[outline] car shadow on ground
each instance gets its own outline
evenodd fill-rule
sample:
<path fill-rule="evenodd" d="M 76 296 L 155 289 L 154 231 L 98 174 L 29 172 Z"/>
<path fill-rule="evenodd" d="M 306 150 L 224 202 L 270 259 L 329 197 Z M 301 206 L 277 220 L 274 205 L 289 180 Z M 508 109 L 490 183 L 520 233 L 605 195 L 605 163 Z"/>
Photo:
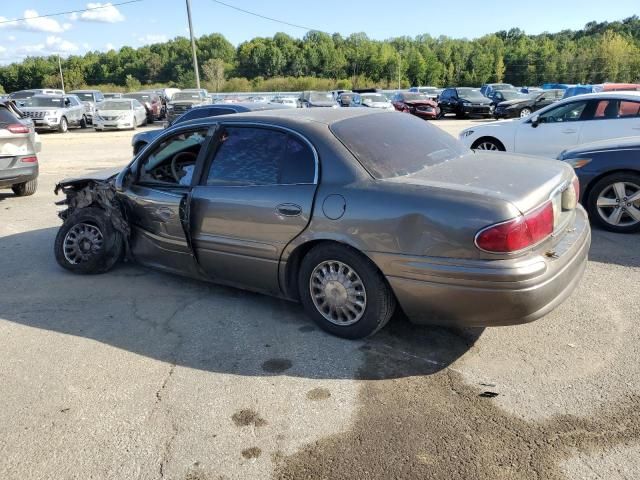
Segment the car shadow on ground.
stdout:
<path fill-rule="evenodd" d="M 610 232 L 594 227 L 592 229 L 592 242 L 589 254 L 590 260 L 601 263 L 615 264 L 627 267 L 640 267 L 640 233 L 623 234 Z"/>
<path fill-rule="evenodd" d="M 232 374 L 254 376 L 279 374 L 309 378 L 354 379 L 384 379 L 433 374 L 445 368 L 469 350 L 482 333 L 482 329 L 454 330 L 436 327 L 421 327 L 410 324 L 401 314 L 396 315 L 387 327 L 372 338 L 360 341 L 350 341 L 334 337 L 321 331 L 304 313 L 300 305 L 275 298 L 156 272 L 131 264 L 122 264 L 107 274 L 86 276 L 71 274 L 57 265 L 51 250 L 57 228 L 46 228 L 0 238 L 0 254 L 5 270 L 12 273 L 0 280 L 0 319 L 26 326 L 92 340 L 164 362 L 196 369 Z"/>

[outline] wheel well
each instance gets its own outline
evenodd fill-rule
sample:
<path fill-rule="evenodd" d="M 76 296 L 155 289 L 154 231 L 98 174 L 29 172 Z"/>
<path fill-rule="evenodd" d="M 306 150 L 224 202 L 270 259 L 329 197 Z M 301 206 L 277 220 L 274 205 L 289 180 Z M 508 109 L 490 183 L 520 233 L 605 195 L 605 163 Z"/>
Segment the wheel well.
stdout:
<path fill-rule="evenodd" d="M 135 143 L 134 148 L 134 153 L 137 155 L 141 150 L 141 149 L 145 147 L 148 143 L 143 141 L 139 141 Z"/>
<path fill-rule="evenodd" d="M 484 141 L 491 141 L 495 143 L 501 151 L 506 151 L 506 148 L 505 148 L 503 143 L 496 138 L 491 136 L 485 136 L 478 139 L 472 144 L 471 149 L 475 149 L 478 145 Z"/>
<path fill-rule="evenodd" d="M 606 177 L 614 174 L 625 173 L 630 173 L 640 175 L 640 171 L 635 170 L 631 169 L 619 169 L 605 172 L 594 178 L 586 185 L 582 197 L 582 204 L 586 206 L 587 200 L 595 184 L 602 179 Z"/>
<path fill-rule="evenodd" d="M 380 270 L 376 264 L 366 255 L 359 250 L 345 243 L 328 239 L 320 239 L 307 242 L 297 247 L 291 254 L 286 262 L 285 273 L 285 284 L 283 289 L 286 295 L 292 299 L 299 300 L 298 278 L 298 274 L 302 260 L 311 249 L 321 244 L 335 244 L 353 251 L 367 259 L 376 269 Z M 380 272 L 385 279 L 384 274 Z"/>

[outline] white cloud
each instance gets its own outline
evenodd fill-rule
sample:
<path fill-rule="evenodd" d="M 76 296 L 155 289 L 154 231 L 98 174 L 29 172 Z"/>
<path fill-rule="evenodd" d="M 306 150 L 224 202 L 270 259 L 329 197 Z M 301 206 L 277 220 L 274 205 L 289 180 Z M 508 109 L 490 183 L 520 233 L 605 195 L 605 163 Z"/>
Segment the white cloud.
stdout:
<path fill-rule="evenodd" d="M 17 38 L 13 35 L 9 35 L 7 38 L 8 41 L 14 42 L 16 39 Z"/>
<path fill-rule="evenodd" d="M 142 44 L 149 44 L 166 42 L 168 39 L 167 35 L 163 34 L 147 34 L 143 36 L 136 36 L 137 40 Z"/>
<path fill-rule="evenodd" d="M 111 43 L 107 43 L 105 46 L 106 50 L 108 51 L 112 50 L 116 50 L 116 47 Z"/>
<path fill-rule="evenodd" d="M 77 45 L 73 43 L 56 36 L 48 36 L 46 40 L 46 45 L 49 51 L 53 53 L 69 53 L 76 52 L 79 48 Z"/>
<path fill-rule="evenodd" d="M 112 23 L 123 22 L 125 19 L 124 15 L 113 5 L 109 2 L 103 4 L 98 2 L 94 3 L 88 3 L 85 8 L 92 9 L 79 14 L 75 13 L 71 14 L 69 18 L 72 20 L 77 20 L 93 22 Z"/>
<path fill-rule="evenodd" d="M 38 13 L 36 10 L 28 9 L 23 13 L 24 20 L 15 20 L 8 23 L 4 23 L 0 24 L 0 28 L 10 28 L 22 30 L 37 31 L 51 33 L 61 33 L 68 30 L 73 26 L 69 23 L 61 24 L 55 19 L 48 17 L 38 17 Z M 0 20 L 5 22 L 11 20 L 5 17 L 0 16 Z"/>

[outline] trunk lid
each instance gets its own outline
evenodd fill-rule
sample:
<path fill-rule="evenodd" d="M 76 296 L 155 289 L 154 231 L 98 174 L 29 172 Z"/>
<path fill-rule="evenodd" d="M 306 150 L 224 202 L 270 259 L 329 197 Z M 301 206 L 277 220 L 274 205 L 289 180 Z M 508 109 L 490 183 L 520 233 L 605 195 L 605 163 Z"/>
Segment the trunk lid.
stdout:
<path fill-rule="evenodd" d="M 562 188 L 569 186 L 574 175 L 572 168 L 563 162 L 530 156 L 490 152 L 483 153 L 477 152 L 463 155 L 409 175 L 387 179 L 382 181 L 410 184 L 431 187 L 452 189 L 499 199 L 511 203 L 522 213 L 529 211 L 561 193 Z"/>

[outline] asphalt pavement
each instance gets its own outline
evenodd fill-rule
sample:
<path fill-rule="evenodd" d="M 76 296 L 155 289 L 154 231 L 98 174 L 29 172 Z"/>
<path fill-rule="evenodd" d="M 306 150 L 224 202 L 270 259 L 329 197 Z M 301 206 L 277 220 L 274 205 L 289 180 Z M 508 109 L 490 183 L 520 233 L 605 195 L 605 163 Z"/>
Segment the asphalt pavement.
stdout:
<path fill-rule="evenodd" d="M 66 134 L 42 134 L 40 187 L 33 197 L 15 198 L 9 189 L 0 191 L 0 453 L 0 479 L 174 479 L 178 480 L 233 479 L 639 479 L 640 471 L 640 235 L 621 235 L 595 230 L 589 263 L 582 284 L 562 306 L 535 323 L 513 327 L 459 330 L 413 326 L 399 316 L 372 340 L 347 341 L 324 334 L 306 317 L 299 305 L 255 294 L 172 276 L 127 263 L 98 276 L 77 276 L 61 269 L 53 259 L 53 240 L 60 223 L 52 187 L 61 178 L 126 164 L 131 159 L 130 132 L 73 131 Z M 446 120 L 433 122 L 453 135 L 475 121 Z"/>

